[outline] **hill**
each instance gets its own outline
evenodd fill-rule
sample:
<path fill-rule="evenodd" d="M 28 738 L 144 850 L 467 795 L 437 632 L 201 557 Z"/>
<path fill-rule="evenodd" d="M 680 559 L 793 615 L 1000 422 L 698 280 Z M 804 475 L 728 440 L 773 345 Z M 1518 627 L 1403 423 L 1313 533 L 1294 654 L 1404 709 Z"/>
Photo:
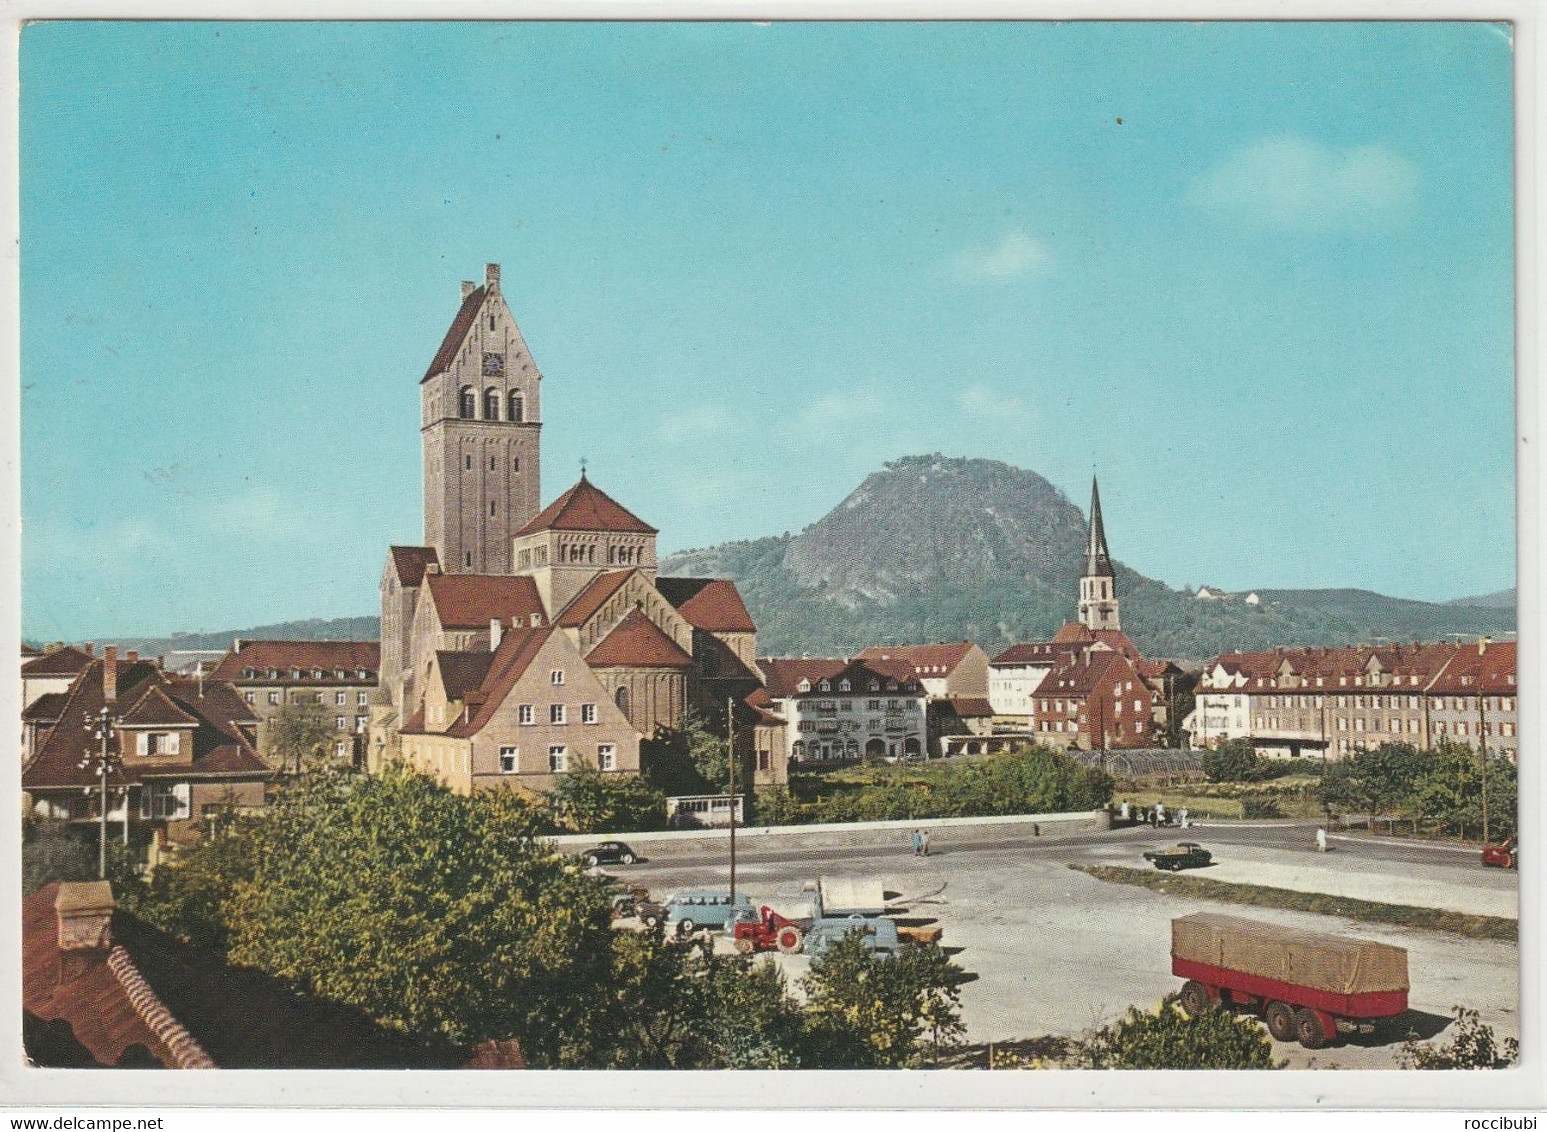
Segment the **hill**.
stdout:
<path fill-rule="evenodd" d="M 379 640 L 379 618 L 374 616 L 327 619 L 305 619 L 238 629 L 196 633 L 180 632 L 164 637 L 98 637 L 98 644 L 117 644 L 121 650 L 133 649 L 147 656 L 163 656 L 170 652 L 185 650 L 227 650 L 235 639 L 318 640 Z"/>
<path fill-rule="evenodd" d="M 1450 600 L 1445 605 L 1515 610 L 1517 602 L 1517 592 L 1515 586 L 1508 589 L 1489 594 L 1464 597 Z"/>
<path fill-rule="evenodd" d="M 850 654 L 869 644 L 972 639 L 992 653 L 1017 640 L 1044 639 L 1075 614 L 1086 518 L 1060 491 L 1036 473 L 989 460 L 944 458 L 938 455 L 902 458 L 870 476 L 831 512 L 796 536 L 771 537 L 682 552 L 662 559 L 661 574 L 725 576 L 735 579 L 758 625 L 760 654 Z M 1453 633 L 1503 633 L 1514 629 L 1513 610 L 1407 601 L 1358 590 L 1259 590 L 1262 605 L 1197 599 L 1118 564 L 1118 584 L 1125 630 L 1150 655 L 1196 660 L 1232 649 L 1438 637 Z"/>

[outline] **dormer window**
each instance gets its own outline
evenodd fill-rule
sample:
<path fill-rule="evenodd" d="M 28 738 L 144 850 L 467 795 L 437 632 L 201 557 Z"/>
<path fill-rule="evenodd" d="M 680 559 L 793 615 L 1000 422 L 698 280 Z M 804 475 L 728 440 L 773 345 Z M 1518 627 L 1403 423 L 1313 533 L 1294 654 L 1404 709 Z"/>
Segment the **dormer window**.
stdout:
<path fill-rule="evenodd" d="M 830 691 L 831 686 L 829 681 L 824 679 L 819 683 L 819 690 L 824 693 Z"/>
<path fill-rule="evenodd" d="M 314 669 L 312 674 L 314 679 L 320 679 L 324 678 L 324 671 L 319 668 L 318 669 Z"/>
<path fill-rule="evenodd" d="M 811 690 L 811 685 L 808 679 L 802 678 L 797 685 L 797 691 L 801 693 L 809 693 Z"/>
<path fill-rule="evenodd" d="M 839 688 L 840 692 L 849 692 L 851 689 L 850 681 L 846 680 L 840 681 Z"/>
<path fill-rule="evenodd" d="M 302 678 L 302 671 L 298 668 L 293 668 L 291 671 L 291 679 L 298 680 Z"/>
<path fill-rule="evenodd" d="M 335 670 L 335 677 L 340 680 L 347 679 L 347 672 L 342 669 Z"/>

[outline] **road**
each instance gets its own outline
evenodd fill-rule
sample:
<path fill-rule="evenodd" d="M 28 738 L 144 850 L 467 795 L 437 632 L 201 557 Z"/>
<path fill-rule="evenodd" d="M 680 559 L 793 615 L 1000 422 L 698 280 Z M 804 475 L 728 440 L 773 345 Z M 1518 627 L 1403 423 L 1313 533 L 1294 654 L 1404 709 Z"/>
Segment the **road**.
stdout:
<path fill-rule="evenodd" d="M 738 885 L 761 902 L 795 899 L 803 881 L 819 876 L 881 876 L 894 892 L 916 895 L 946 885 L 938 898 L 907 910 L 909 916 L 942 924 L 943 943 L 970 977 L 961 990 L 969 1041 L 1000 1041 L 1052 1033 L 1074 1035 L 1121 1015 L 1130 1003 L 1149 1007 L 1180 984 L 1169 971 L 1169 920 L 1192 911 L 1222 911 L 1317 930 L 1344 931 L 1409 949 L 1412 1012 L 1397 1028 L 1435 1035 L 1456 1002 L 1476 1008 L 1502 1036 L 1518 1036 L 1518 951 L 1513 944 L 1471 940 L 1436 932 L 1373 925 L 1306 913 L 1233 906 L 1100 882 L 1067 866 L 1073 863 L 1142 865 L 1141 851 L 1185 838 L 1206 844 L 1226 865 L 1248 876 L 1285 874 L 1370 885 L 1428 883 L 1510 899 L 1516 888 L 1516 874 L 1481 868 L 1474 850 L 1338 838 L 1331 853 L 1316 853 L 1313 823 L 1263 822 L 1196 826 L 1186 831 L 1136 828 L 1041 837 L 935 833 L 930 858 L 914 858 L 907 847 L 781 850 L 764 848 L 738 855 Z M 659 896 L 679 887 L 725 886 L 726 857 L 695 851 L 673 856 L 663 844 L 649 861 L 608 871 L 648 884 Z M 1348 1040 L 1313 1054 L 1294 1044 L 1277 1046 L 1293 1067 L 1391 1068 L 1396 1064 L 1398 1034 Z M 797 956 L 776 958 L 792 982 L 806 971 L 806 959 Z"/>

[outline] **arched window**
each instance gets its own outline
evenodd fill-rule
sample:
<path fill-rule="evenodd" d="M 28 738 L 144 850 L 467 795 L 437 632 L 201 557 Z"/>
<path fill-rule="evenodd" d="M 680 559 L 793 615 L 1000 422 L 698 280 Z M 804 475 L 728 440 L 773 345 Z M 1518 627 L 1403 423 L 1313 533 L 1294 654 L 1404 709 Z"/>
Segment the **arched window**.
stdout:
<path fill-rule="evenodd" d="M 460 389 L 459 404 L 459 417 L 463 419 L 473 419 L 476 414 L 476 396 L 471 386 L 465 386 Z"/>
<path fill-rule="evenodd" d="M 509 396 L 509 403 L 508 420 L 513 423 L 522 423 L 524 419 L 524 407 L 522 395 L 518 392 L 512 392 Z"/>
<path fill-rule="evenodd" d="M 627 715 L 629 711 L 630 701 L 629 692 L 627 686 L 622 686 L 617 689 L 615 697 L 616 704 L 620 711 Z"/>
<path fill-rule="evenodd" d="M 491 388 L 486 390 L 484 401 L 484 420 L 498 421 L 500 414 L 500 395 L 497 389 Z"/>

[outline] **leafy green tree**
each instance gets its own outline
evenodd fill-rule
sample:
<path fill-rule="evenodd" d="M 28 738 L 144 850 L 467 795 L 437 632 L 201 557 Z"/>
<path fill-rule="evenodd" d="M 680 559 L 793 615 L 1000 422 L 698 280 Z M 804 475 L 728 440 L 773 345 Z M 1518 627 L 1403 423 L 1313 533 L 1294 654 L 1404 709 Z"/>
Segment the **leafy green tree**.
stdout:
<path fill-rule="evenodd" d="M 1096 1069 L 1280 1069 L 1287 1063 L 1274 1060 L 1272 1043 L 1255 1019 L 1239 1018 L 1230 1011 L 1212 1008 L 1190 1018 L 1174 994 L 1168 995 L 1154 1012 L 1130 1007 L 1125 1016 L 1114 1024 L 1101 1027 L 1077 1043 L 1072 1059 L 1078 1067 Z"/>
<path fill-rule="evenodd" d="M 293 981 L 310 993 L 358 1007 L 385 1024 L 470 1045 L 488 1039 L 519 1038 L 529 1061 L 537 1065 L 588 1065 L 606 1028 L 600 1009 L 611 972 L 613 943 L 606 887 L 558 857 L 540 839 L 547 817 L 537 804 L 510 791 L 486 791 L 459 797 L 427 777 L 394 768 L 381 776 L 353 777 L 329 771 L 310 775 L 285 790 L 253 830 L 253 875 L 237 881 L 224 918 L 232 929 L 229 958 Z"/>
<path fill-rule="evenodd" d="M 1491 1027 L 1481 1022 L 1478 1011 L 1457 1005 L 1453 1007 L 1454 1027 L 1449 1041 L 1443 1046 L 1435 1047 L 1414 1036 L 1403 1042 L 1399 1056 L 1399 1065 L 1406 1069 L 1499 1069 L 1511 1067 L 1519 1060 L 1519 1043 L 1510 1037 L 1500 1042 Z"/>
<path fill-rule="evenodd" d="M 1484 770 L 1482 754 L 1468 746 L 1455 743 L 1443 743 L 1434 748 L 1432 765 L 1416 783 L 1411 800 L 1411 807 L 1423 816 L 1437 821 L 1446 832 L 1459 832 L 1465 828 L 1481 834 L 1483 827 Z M 1515 764 L 1503 756 L 1489 756 L 1486 767 L 1489 835 L 1499 840 L 1514 834 L 1516 825 L 1517 779 Z"/>
<path fill-rule="evenodd" d="M 1245 739 L 1235 738 L 1222 741 L 1218 747 L 1205 753 L 1202 757 L 1201 764 L 1203 770 L 1210 780 L 1217 782 L 1241 782 L 1256 781 L 1261 775 L 1261 760 L 1250 742 Z"/>
<path fill-rule="evenodd" d="M 645 831 L 665 828 L 666 797 L 635 775 L 609 775 L 582 761 L 560 777 L 548 800 L 556 826 L 582 833 L 607 833 Z"/>
<path fill-rule="evenodd" d="M 887 959 L 866 950 L 862 936 L 857 931 L 836 942 L 816 961 L 803 981 L 807 999 L 808 1028 L 813 1060 L 825 1068 L 895 1068 L 928 1064 L 963 1035 L 958 984 L 963 972 L 934 944 L 905 943 L 896 955 Z"/>
<path fill-rule="evenodd" d="M 124 907 L 142 919 L 194 945 L 221 952 L 228 950 L 233 934 L 228 905 L 237 884 L 250 881 L 256 869 L 257 819 L 233 814 L 207 828 L 196 845 L 183 849 L 176 858 L 157 867 L 147 882 L 129 865 L 111 870 L 115 895 Z"/>
<path fill-rule="evenodd" d="M 642 774 L 649 784 L 669 795 L 722 793 L 728 788 L 729 758 L 722 711 L 719 719 L 697 710 L 689 710 L 682 718 L 677 728 L 660 727 L 653 737 L 641 743 Z"/>
<path fill-rule="evenodd" d="M 1373 823 L 1375 816 L 1404 809 L 1410 803 L 1417 784 L 1435 765 L 1433 754 L 1402 743 L 1383 743 L 1374 748 L 1356 751 L 1349 757 L 1327 767 L 1318 786 L 1318 795 L 1323 804 L 1366 813 Z"/>
<path fill-rule="evenodd" d="M 95 880 L 98 876 L 98 850 L 95 840 L 95 832 L 89 840 L 83 831 L 65 822 L 28 816 L 23 823 L 22 855 L 23 893 L 29 893 L 56 881 Z"/>
<path fill-rule="evenodd" d="M 287 773 L 301 774 L 327 766 L 335 761 L 334 751 L 338 733 L 331 725 L 321 704 L 316 702 L 291 702 L 283 705 L 266 725 L 266 753 L 271 762 Z"/>

